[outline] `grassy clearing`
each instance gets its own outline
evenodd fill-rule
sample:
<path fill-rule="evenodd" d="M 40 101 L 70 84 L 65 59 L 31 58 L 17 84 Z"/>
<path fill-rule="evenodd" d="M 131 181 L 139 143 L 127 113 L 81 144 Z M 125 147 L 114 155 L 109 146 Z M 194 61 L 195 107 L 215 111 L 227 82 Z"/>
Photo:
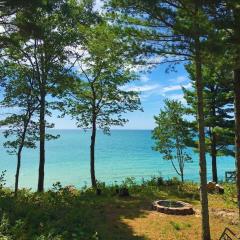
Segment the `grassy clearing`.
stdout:
<path fill-rule="evenodd" d="M 177 239 L 187 240 L 200 239 L 201 229 L 200 207 L 198 189 L 197 184 L 189 183 L 182 184 L 175 180 L 163 181 L 155 178 L 150 181 L 137 185 L 133 179 L 129 179 L 124 182 L 123 186 L 128 188 L 131 196 L 123 198 L 119 197 L 115 194 L 116 190 L 116 186 L 107 186 L 101 183 L 102 194 L 97 197 L 94 190 L 85 188 L 80 191 L 72 188 L 63 188 L 58 184 L 54 186 L 52 190 L 41 194 L 31 192 L 27 190 L 21 190 L 16 199 L 10 190 L 2 189 L 0 195 L 0 212 L 1 216 L 0 233 L 0 239 L 35 240 L 43 240 L 48 239 L 58 240 L 63 239 L 98 240 L 160 240 L 158 239 L 169 240 Z M 218 239 L 222 231 L 227 226 L 237 232 L 240 226 L 235 220 L 237 215 L 235 186 L 231 185 L 225 185 L 226 193 L 223 195 L 209 195 L 211 228 L 213 239 Z M 158 199 L 171 199 L 184 200 L 194 205 L 197 214 L 191 216 L 174 216 L 162 214 L 151 210 L 151 201 Z"/>

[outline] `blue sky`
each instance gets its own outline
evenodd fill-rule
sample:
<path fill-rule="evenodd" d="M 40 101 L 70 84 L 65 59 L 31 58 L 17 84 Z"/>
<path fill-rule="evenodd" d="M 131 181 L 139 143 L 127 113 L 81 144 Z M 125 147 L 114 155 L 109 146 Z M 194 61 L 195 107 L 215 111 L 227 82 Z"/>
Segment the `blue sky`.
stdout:
<path fill-rule="evenodd" d="M 140 96 L 142 105 L 144 112 L 139 111 L 127 113 L 125 117 L 130 121 L 123 127 L 115 127 L 115 129 L 153 129 L 155 125 L 153 116 L 158 114 L 163 106 L 163 102 L 165 98 L 181 100 L 184 104 L 183 94 L 181 89 L 183 85 L 186 88 L 190 88 L 191 86 L 189 82 L 188 75 L 184 68 L 184 64 L 180 64 L 175 67 L 175 71 L 173 71 L 166 73 L 166 70 L 168 66 L 167 64 L 159 65 L 147 73 L 138 73 L 135 68 L 135 72 L 139 74 L 139 80 L 130 85 L 125 87 L 125 90 L 136 90 L 140 92 Z M 58 113 L 54 113 L 51 118 L 46 119 L 55 124 L 55 128 L 60 129 L 76 129 L 75 121 L 70 118 L 72 117 L 66 116 L 63 118 L 57 118 Z M 96 9 L 100 10 L 102 5 L 102 0 L 96 0 Z"/>
<path fill-rule="evenodd" d="M 139 91 L 143 109 L 143 112 L 138 111 L 131 113 L 127 113 L 126 117 L 130 121 L 123 127 L 115 127 L 115 129 L 154 129 L 154 121 L 153 116 L 158 114 L 160 110 L 163 106 L 163 102 L 165 98 L 174 99 L 178 99 L 184 103 L 183 94 L 181 88 L 183 86 L 187 88 L 191 86 L 189 82 L 188 75 L 184 68 L 183 63 L 176 66 L 175 70 L 168 73 L 166 71 L 168 65 L 164 64 L 158 66 L 148 73 L 139 73 L 139 80 L 130 85 L 125 87 L 125 90 L 135 90 Z M 70 117 L 66 117 L 63 119 L 58 119 L 55 115 L 49 120 L 55 123 L 55 128 L 60 129 L 72 129 L 76 128 L 75 123 Z"/>
<path fill-rule="evenodd" d="M 175 70 L 168 73 L 165 72 L 168 66 L 167 64 L 163 64 L 158 66 L 148 73 L 139 73 L 139 80 L 130 86 L 126 86 L 125 90 L 130 89 L 139 91 L 142 105 L 144 112 L 138 111 L 126 114 L 126 118 L 130 121 L 123 127 L 114 127 L 120 129 L 153 129 L 155 125 L 153 116 L 158 114 L 160 110 L 163 106 L 163 102 L 165 98 L 173 99 L 177 99 L 184 102 L 183 95 L 181 88 L 183 86 L 189 89 L 190 85 L 188 75 L 184 68 L 184 64 L 180 64 L 176 66 Z M 55 123 L 55 128 L 62 129 L 76 129 L 75 122 L 70 117 L 66 117 L 63 119 L 59 119 L 55 116 L 53 116 L 50 121 Z M 96 5 L 95 7 L 97 10 L 101 10 L 102 0 L 96 0 Z"/>

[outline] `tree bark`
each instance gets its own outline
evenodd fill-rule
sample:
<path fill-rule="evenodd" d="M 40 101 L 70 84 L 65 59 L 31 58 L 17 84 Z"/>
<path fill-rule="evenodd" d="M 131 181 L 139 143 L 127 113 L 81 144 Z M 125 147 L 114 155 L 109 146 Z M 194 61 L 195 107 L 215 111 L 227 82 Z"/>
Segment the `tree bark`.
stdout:
<path fill-rule="evenodd" d="M 21 158 L 22 146 L 20 146 L 20 147 L 17 154 L 17 165 L 15 177 L 15 190 L 14 195 L 17 196 L 19 181 L 19 177 L 21 162 Z"/>
<path fill-rule="evenodd" d="M 205 130 L 204 117 L 203 94 L 202 69 L 202 64 L 200 52 L 200 41 L 198 36 L 196 36 L 195 41 L 195 52 L 196 78 L 197 100 L 197 111 L 199 138 L 199 161 L 200 173 L 199 171 L 200 177 L 200 189 L 201 203 L 202 225 L 202 240 L 211 240 L 209 220 L 208 202 L 207 181 L 206 157 L 205 154 L 206 150 L 205 141 Z"/>
<path fill-rule="evenodd" d="M 217 157 L 216 142 L 216 133 L 214 132 L 212 132 L 212 138 L 211 149 L 212 165 L 212 181 L 218 183 L 217 165 Z"/>
<path fill-rule="evenodd" d="M 41 93 L 40 110 L 39 128 L 40 132 L 40 152 L 39 169 L 38 188 L 38 192 L 43 192 L 44 190 L 44 176 L 45 158 L 45 92 L 43 89 Z"/>
<path fill-rule="evenodd" d="M 184 181 L 184 175 L 185 174 L 181 173 L 181 178 L 182 184 Z"/>
<path fill-rule="evenodd" d="M 90 150 L 90 167 L 91 179 L 92 187 L 95 188 L 97 187 L 97 184 L 95 174 L 95 149 L 96 133 L 96 116 L 93 116 L 92 129 L 91 141 Z"/>
<path fill-rule="evenodd" d="M 240 67 L 234 70 L 234 94 L 235 112 L 235 146 L 236 150 L 235 155 L 236 163 L 237 181 L 236 180 L 237 190 L 237 194 L 239 213 L 239 220 L 240 218 Z"/>
<path fill-rule="evenodd" d="M 19 181 L 19 176 L 21 164 L 21 156 L 22 150 L 24 146 L 25 139 L 27 130 L 32 114 L 33 113 L 28 112 L 27 116 L 28 116 L 26 120 L 25 118 L 26 123 L 25 121 L 24 126 L 23 132 L 21 137 L 21 141 L 18 149 L 17 158 L 17 165 L 15 177 L 15 190 L 14 195 L 17 196 Z"/>

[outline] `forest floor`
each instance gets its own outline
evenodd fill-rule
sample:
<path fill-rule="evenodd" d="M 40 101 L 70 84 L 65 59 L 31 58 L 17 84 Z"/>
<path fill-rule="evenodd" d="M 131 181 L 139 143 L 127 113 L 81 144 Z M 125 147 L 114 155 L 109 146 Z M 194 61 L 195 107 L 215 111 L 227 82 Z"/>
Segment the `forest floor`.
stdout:
<path fill-rule="evenodd" d="M 14 197 L 12 192 L 8 189 L 2 189 L 0 193 L 0 212 L 2 220 L 0 226 L 0 239 L 35 240 L 58 240 L 62 239 L 77 240 L 173 240 L 198 240 L 201 236 L 201 221 L 199 195 L 197 185 L 192 183 L 187 183 L 183 184 L 175 180 L 160 182 L 155 179 L 138 185 L 131 179 L 127 179 L 123 185 L 128 188 L 130 193 L 130 197 L 120 197 L 115 194 L 116 186 L 111 186 L 107 187 L 101 184 L 102 193 L 98 197 L 93 190 L 85 188 L 80 191 L 70 187 L 62 188 L 60 184 L 56 184 L 52 190 L 41 194 L 32 192 L 28 190 L 20 190 L 18 196 Z M 240 233 L 240 225 L 238 220 L 235 185 L 224 184 L 225 192 L 223 195 L 213 194 L 209 194 L 209 201 L 210 219 L 212 239 L 218 240 L 225 227 L 228 227 L 237 233 Z M 167 199 L 182 200 L 192 204 L 196 213 L 189 216 L 182 216 L 168 215 L 151 210 L 151 203 L 158 199 Z"/>

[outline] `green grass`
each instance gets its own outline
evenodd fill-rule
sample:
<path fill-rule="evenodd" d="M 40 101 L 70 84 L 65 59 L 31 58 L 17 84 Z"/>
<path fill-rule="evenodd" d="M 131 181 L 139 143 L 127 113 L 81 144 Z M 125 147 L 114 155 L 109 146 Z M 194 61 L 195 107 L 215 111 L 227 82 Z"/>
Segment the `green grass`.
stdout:
<path fill-rule="evenodd" d="M 123 198 L 116 195 L 116 186 L 106 186 L 103 184 L 98 184 L 102 191 L 101 195 L 97 196 L 92 188 L 85 188 L 81 190 L 77 190 L 72 188 L 63 188 L 60 184 L 56 184 L 52 189 L 44 193 L 35 193 L 25 189 L 20 190 L 16 198 L 9 188 L 0 190 L 0 215 L 1 219 L 0 228 L 0 239 L 33 240 L 61 240 L 59 239 L 96 240 L 130 240 L 165 239 L 182 239 L 192 232 L 200 231 L 200 227 L 195 227 L 201 223 L 196 216 L 183 217 L 163 215 L 151 211 L 151 201 L 158 199 L 167 199 L 183 200 L 193 204 L 195 208 L 199 208 L 199 199 L 198 186 L 193 183 L 188 183 L 182 184 L 175 179 L 160 182 L 158 178 L 154 178 L 149 181 L 145 181 L 141 184 L 137 184 L 133 179 L 128 179 L 119 187 L 127 187 L 130 192 L 130 197 Z M 226 192 L 223 196 L 217 195 L 211 195 L 210 205 L 214 203 L 214 207 L 236 209 L 236 205 L 233 201 L 235 189 L 233 185 L 226 185 Z M 219 219 L 213 219 L 219 228 L 220 233 L 225 223 L 216 223 Z"/>

